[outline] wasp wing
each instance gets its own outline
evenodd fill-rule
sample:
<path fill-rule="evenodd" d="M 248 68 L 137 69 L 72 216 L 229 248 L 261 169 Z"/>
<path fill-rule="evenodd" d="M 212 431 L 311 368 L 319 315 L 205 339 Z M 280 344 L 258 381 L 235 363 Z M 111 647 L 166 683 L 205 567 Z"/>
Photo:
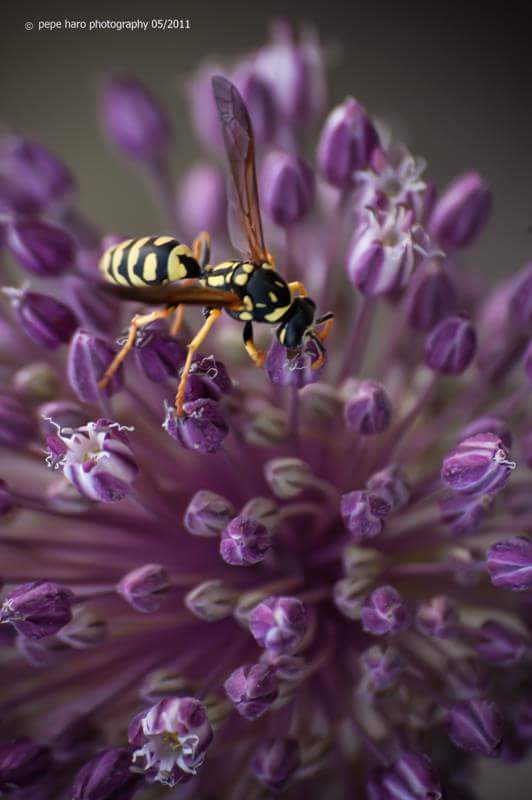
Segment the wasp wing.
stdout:
<path fill-rule="evenodd" d="M 173 283 L 142 287 L 135 287 L 106 283 L 100 286 L 117 297 L 147 305 L 179 305 L 177 304 L 204 306 L 216 308 L 236 308 L 241 306 L 241 300 L 236 293 L 193 285 L 183 286 Z"/>
<path fill-rule="evenodd" d="M 241 95 L 231 82 L 220 76 L 215 76 L 212 81 L 214 97 L 221 121 L 225 146 L 229 161 L 232 180 L 236 194 L 236 202 L 241 224 L 244 230 L 251 260 L 258 263 L 268 261 L 268 255 L 264 241 L 258 194 L 255 160 L 255 150 L 254 139 L 250 117 Z M 230 229 L 235 230 L 230 216 L 229 225 Z M 230 192 L 229 202 L 230 208 L 232 199 Z"/>

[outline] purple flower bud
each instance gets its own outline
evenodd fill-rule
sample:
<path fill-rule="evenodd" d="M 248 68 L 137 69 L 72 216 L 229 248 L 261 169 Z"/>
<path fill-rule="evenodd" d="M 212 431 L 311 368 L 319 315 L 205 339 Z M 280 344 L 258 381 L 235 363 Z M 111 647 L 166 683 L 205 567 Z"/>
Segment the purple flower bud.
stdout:
<path fill-rule="evenodd" d="M 354 393 L 346 403 L 344 415 L 347 426 L 358 433 L 367 436 L 382 433 L 389 427 L 392 413 L 391 403 L 384 387 L 375 380 L 362 380 L 358 385 Z"/>
<path fill-rule="evenodd" d="M 278 121 L 278 112 L 272 90 L 268 82 L 258 73 L 253 64 L 243 63 L 235 72 L 232 77 L 234 83 L 240 93 L 249 112 L 256 141 L 262 143 L 271 142 L 275 135 Z"/>
<path fill-rule="evenodd" d="M 34 210 L 40 210 L 68 199 L 75 189 L 75 183 L 71 174 L 64 164 L 53 154 L 39 144 L 16 136 L 10 136 L 3 144 L 0 154 L 0 172 L 17 190 L 27 196 L 34 206 Z"/>
<path fill-rule="evenodd" d="M 395 685 L 406 666 L 405 660 L 395 648 L 390 646 L 385 647 L 377 643 L 363 652 L 361 656 L 361 662 L 367 676 L 371 685 L 377 692 L 384 691 Z"/>
<path fill-rule="evenodd" d="M 262 168 L 261 181 L 264 209 L 273 222 L 282 227 L 288 227 L 302 221 L 311 209 L 314 201 L 314 176 L 309 166 L 303 161 L 295 156 L 279 151 L 273 151 L 267 157 Z"/>
<path fill-rule="evenodd" d="M 128 438 L 121 426 L 108 420 L 97 420 L 74 430 L 60 429 L 56 435 L 48 437 L 48 462 L 50 466 L 62 467 L 64 476 L 83 497 L 96 502 L 113 502 L 121 500 L 129 493 L 138 473 L 138 467 L 130 447 Z"/>
<path fill-rule="evenodd" d="M 216 537 L 226 528 L 235 512 L 234 506 L 225 498 L 213 492 L 205 490 L 200 490 L 193 496 L 188 505 L 184 517 L 184 524 L 188 532 L 193 535 L 205 537 Z"/>
<path fill-rule="evenodd" d="M 234 704 L 238 712 L 247 720 L 256 720 L 265 713 L 278 696 L 277 682 L 273 668 L 263 663 L 237 667 L 223 685 L 228 696 Z"/>
<path fill-rule="evenodd" d="M 493 584 L 498 587 L 518 591 L 524 591 L 532 588 L 532 540 L 521 536 L 517 536 L 497 543 L 488 548 L 487 559 L 487 568 Z"/>
<path fill-rule="evenodd" d="M 462 441 L 444 458 L 441 473 L 441 480 L 454 491 L 467 495 L 482 495 L 496 492 L 503 488 L 515 466 L 515 462 L 509 461 L 507 452 L 502 441 L 496 435 L 489 433 L 482 433 L 471 437 Z"/>
<path fill-rule="evenodd" d="M 13 182 L 0 175 L 0 211 L 8 215 L 12 214 L 19 215 L 32 215 L 36 213 L 40 210 L 40 204 L 30 195 Z M 3 241 L 2 230 L 0 226 L 0 241 Z"/>
<path fill-rule="evenodd" d="M 186 356 L 186 348 L 176 339 L 155 326 L 150 326 L 143 330 L 138 337 L 134 351 L 137 363 L 148 379 L 154 382 L 159 383 L 166 381 L 170 377 L 175 378 L 184 364 Z"/>
<path fill-rule="evenodd" d="M 16 311 L 17 316 L 26 334 L 39 345 L 51 350 L 55 350 L 70 340 L 76 330 L 78 323 L 76 318 L 68 306 L 47 295 L 23 290 L 12 294 L 12 303 Z"/>
<path fill-rule="evenodd" d="M 390 211 L 369 210 L 364 217 L 364 221 L 355 232 L 348 252 L 347 269 L 349 278 L 362 294 L 372 297 L 389 294 L 404 289 L 408 283 L 418 259 L 417 251 L 424 248 L 417 241 L 421 236 L 421 230 L 418 225 L 413 225 L 413 214 L 401 206 Z"/>
<path fill-rule="evenodd" d="M 51 765 L 51 756 L 49 748 L 35 743 L 30 738 L 21 738 L 6 742 L 0 743 L 0 791 L 27 786 L 31 784 L 40 777 L 46 774 Z"/>
<path fill-rule="evenodd" d="M 295 653 L 302 641 L 307 629 L 307 616 L 305 607 L 299 599 L 294 597 L 270 597 L 259 603 L 252 611 L 249 618 L 250 630 L 259 645 L 275 655 Z"/>
<path fill-rule="evenodd" d="M 171 140 L 171 124 L 166 112 L 155 96 L 136 78 L 111 79 L 104 88 L 102 104 L 102 120 L 107 136 L 116 146 L 132 159 L 156 165 L 168 151 Z"/>
<path fill-rule="evenodd" d="M 428 335 L 425 344 L 425 362 L 428 367 L 437 372 L 447 375 L 458 375 L 464 372 L 471 363 L 475 355 L 477 347 L 477 340 L 475 330 L 467 318 L 460 316 L 450 316 L 442 320 Z"/>
<path fill-rule="evenodd" d="M 494 504 L 492 495 L 480 495 L 477 497 L 469 497 L 458 495 L 452 495 L 440 502 L 440 510 L 443 522 L 450 528 L 452 532 L 461 535 L 465 535 L 474 532 L 484 520 Z"/>
<path fill-rule="evenodd" d="M 239 516 L 231 520 L 222 534 L 220 546 L 220 554 L 225 562 L 234 566 L 252 566 L 263 561 L 271 547 L 271 537 L 267 528 L 255 519 Z"/>
<path fill-rule="evenodd" d="M 390 505 L 379 495 L 364 491 L 356 490 L 343 495 L 341 499 L 341 514 L 345 524 L 352 536 L 355 542 L 363 542 L 376 536 L 383 530 L 383 520 L 391 511 Z"/>
<path fill-rule="evenodd" d="M 195 774 L 204 762 L 206 752 L 212 740 L 212 731 L 205 708 L 201 702 L 191 697 L 163 699 L 146 712 L 142 712 L 133 719 L 130 725 L 128 734 L 130 744 L 137 748 L 133 754 L 133 763 L 149 774 L 151 779 L 171 787 L 183 782 Z"/>
<path fill-rule="evenodd" d="M 75 256 L 74 244 L 70 236 L 63 230 L 40 220 L 30 218 L 21 219 L 11 223 L 7 226 L 6 245 L 12 255 L 23 267 L 40 276 L 49 277 L 58 275 L 73 267 Z"/>
<path fill-rule="evenodd" d="M 20 402 L 17 398 L 4 394 L 0 394 L 0 445 L 16 449 L 25 447 L 31 440 L 36 432 L 36 424 L 32 415 Z"/>
<path fill-rule="evenodd" d="M 512 321 L 513 325 L 520 324 L 526 330 L 532 326 L 532 262 L 529 262 L 512 280 L 509 302 L 509 317 Z"/>
<path fill-rule="evenodd" d="M 129 604 L 142 613 L 150 613 L 158 610 L 171 585 L 169 576 L 165 568 L 158 564 L 147 564 L 126 574 L 117 585 L 117 591 Z"/>
<path fill-rule="evenodd" d="M 475 753 L 490 758 L 498 757 L 502 741 L 503 731 L 503 724 L 502 717 L 495 703 L 483 698 L 478 698 L 464 701 L 454 705 L 450 710 L 447 716 L 446 725 L 449 736 L 456 746 L 471 753 Z"/>
<path fill-rule="evenodd" d="M 416 615 L 416 623 L 418 630 L 428 636 L 439 638 L 447 638 L 453 635 L 456 629 L 458 622 L 458 613 L 456 608 L 450 599 L 445 596 L 440 595 L 432 598 L 418 607 Z"/>
<path fill-rule="evenodd" d="M 475 645 L 475 649 L 479 656 L 486 661 L 500 667 L 509 667 L 514 666 L 521 661 L 527 649 L 527 642 L 518 632 L 495 620 L 488 620 L 480 627 Z"/>
<path fill-rule="evenodd" d="M 297 33 L 287 20 L 276 20 L 272 26 L 271 42 L 260 50 L 255 59 L 255 68 L 268 82 L 274 95 L 276 103 L 282 113 L 284 121 L 295 128 L 300 129 L 312 122 L 323 113 L 326 94 L 324 56 L 318 39 L 313 30 L 307 29 Z"/>
<path fill-rule="evenodd" d="M 72 603 L 74 598 L 72 592 L 56 583 L 42 580 L 18 586 L 7 594 L 0 611 L 0 622 L 13 624 L 17 632 L 30 639 L 40 639 L 56 633 L 72 619 Z"/>
<path fill-rule="evenodd" d="M 116 299 L 102 289 L 94 282 L 89 283 L 83 278 L 77 275 L 71 275 L 62 279 L 61 286 L 63 298 L 76 315 L 83 327 L 98 333 L 103 333 L 114 329 L 118 313 Z"/>
<path fill-rule="evenodd" d="M 124 800 L 131 800 L 139 785 L 139 776 L 134 774 L 131 770 L 131 752 L 125 748 L 104 749 L 82 767 L 76 775 L 73 786 L 72 800 Z"/>
<path fill-rule="evenodd" d="M 224 232 L 226 224 L 227 208 L 225 180 L 223 174 L 215 167 L 207 163 L 201 163 L 190 168 L 184 175 L 179 185 L 177 195 L 177 206 L 179 218 L 182 224 L 184 232 L 191 238 L 201 231 L 205 230 L 214 235 Z"/>
<path fill-rule="evenodd" d="M 413 281 L 412 289 L 407 298 L 407 317 L 410 325 L 415 330 L 427 333 L 433 328 L 445 317 L 451 314 L 455 310 L 457 299 L 457 292 L 454 282 L 448 273 L 438 262 L 433 260 L 425 270 L 419 281 Z"/>
<path fill-rule="evenodd" d="M 510 449 L 512 445 L 512 435 L 506 422 L 495 416 L 486 415 L 477 419 L 470 423 L 459 432 L 458 440 L 461 441 L 477 434 L 490 433 L 500 438 L 506 448 Z"/>
<path fill-rule="evenodd" d="M 374 590 L 366 599 L 361 610 L 361 619 L 364 630 L 374 635 L 383 635 L 397 632 L 406 628 L 410 623 L 410 617 L 405 602 L 392 586 L 382 586 Z"/>
<path fill-rule="evenodd" d="M 210 580 L 204 582 L 197 586 L 188 593 L 185 598 L 185 605 L 195 616 L 204 621 L 213 622 L 226 618 L 232 614 L 236 602 L 237 596 L 234 591 L 219 580 Z"/>
<path fill-rule="evenodd" d="M 300 389 L 319 380 L 323 372 L 326 362 L 317 369 L 313 369 L 313 365 L 319 354 L 315 344 L 309 339 L 305 340 L 300 351 L 292 354 L 278 342 L 275 336 L 267 353 L 265 365 L 269 379 L 273 384 L 283 386 L 293 386 Z"/>
<path fill-rule="evenodd" d="M 320 170 L 328 182 L 337 187 L 342 188 L 349 187 L 353 183 L 355 171 L 364 169 L 368 165 L 373 151 L 379 143 L 378 135 L 364 108 L 354 98 L 347 98 L 344 103 L 334 108 L 327 118 L 319 140 L 317 157 Z"/>
<path fill-rule="evenodd" d="M 430 759 L 423 754 L 404 752 L 395 760 L 390 768 L 384 770 L 382 778 L 382 786 L 387 792 L 386 798 L 390 800 L 440 800 L 443 796 L 439 782 L 435 775 Z"/>
<path fill-rule="evenodd" d="M 213 356 L 196 359 L 192 364 L 187 382 L 185 397 L 187 402 L 203 399 L 219 400 L 223 395 L 231 392 L 232 388 L 232 382 L 225 366 L 222 362 L 216 360 Z"/>
<path fill-rule="evenodd" d="M 289 781 L 300 765 L 301 758 L 299 745 L 296 739 L 290 738 L 278 738 L 269 740 L 260 745 L 253 758 L 251 766 L 256 777 L 271 790 L 280 790 Z"/>
<path fill-rule="evenodd" d="M 401 468 L 397 465 L 391 465 L 378 472 L 373 474 L 366 484 L 369 494 L 374 496 L 373 505 L 375 508 L 376 498 L 380 497 L 384 503 L 390 507 L 390 513 L 396 512 L 402 508 L 408 503 L 410 496 L 410 492 L 403 475 Z"/>
<path fill-rule="evenodd" d="M 212 454 L 218 451 L 229 432 L 229 428 L 223 408 L 213 399 L 200 399 L 184 403 L 184 417 L 178 417 L 174 408 L 168 408 L 166 418 L 163 426 L 168 433 L 181 444 L 184 448 L 197 451 L 203 454 Z"/>
<path fill-rule="evenodd" d="M 114 375 L 104 392 L 98 387 L 98 383 L 113 360 L 116 353 L 115 349 L 102 337 L 90 333 L 86 331 L 79 330 L 72 339 L 69 352 L 68 363 L 68 378 L 71 386 L 79 400 L 86 403 L 97 404 L 101 401 L 102 394 L 110 396 L 121 388 L 123 380 L 122 366 Z"/>
<path fill-rule="evenodd" d="M 488 220 L 491 210 L 491 192 L 487 183 L 482 179 L 478 173 L 471 171 L 456 178 L 446 189 L 437 201 L 430 220 L 430 229 L 432 234 L 441 246 L 448 252 L 464 248 L 471 244 L 482 232 Z"/>

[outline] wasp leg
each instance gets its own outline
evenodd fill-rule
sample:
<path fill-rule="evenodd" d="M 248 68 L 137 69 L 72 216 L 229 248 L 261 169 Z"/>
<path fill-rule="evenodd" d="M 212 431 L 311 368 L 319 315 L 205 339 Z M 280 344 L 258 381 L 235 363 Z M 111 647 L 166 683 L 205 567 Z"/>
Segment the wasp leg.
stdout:
<path fill-rule="evenodd" d="M 276 262 L 275 263 L 275 258 L 271 252 L 269 251 L 267 251 L 267 263 L 268 263 L 273 267 L 275 268 Z"/>
<path fill-rule="evenodd" d="M 175 400 L 178 415 L 183 417 L 183 408 L 187 381 L 195 352 L 200 348 L 214 324 L 221 315 L 222 311 L 218 309 L 211 309 L 208 316 L 203 325 L 196 335 L 188 345 L 188 351 L 186 360 L 182 372 Z"/>
<path fill-rule="evenodd" d="M 292 294 L 298 292 L 300 296 L 305 297 L 308 295 L 306 288 L 300 281 L 296 281 L 288 283 L 289 288 Z"/>
<path fill-rule="evenodd" d="M 322 344 L 320 337 L 314 332 L 309 334 L 309 338 L 314 342 L 318 351 L 318 356 L 316 360 L 312 363 L 311 369 L 314 371 L 320 368 L 323 364 L 325 360 L 325 350 Z"/>
<path fill-rule="evenodd" d="M 194 257 L 202 268 L 206 267 L 210 259 L 211 245 L 211 237 L 209 233 L 203 230 L 195 239 L 193 245 L 193 253 Z"/>
<path fill-rule="evenodd" d="M 334 316 L 331 311 L 316 319 L 315 326 L 324 325 L 323 330 L 315 332 L 315 336 L 322 342 L 326 340 L 330 334 L 334 323 Z"/>
<path fill-rule="evenodd" d="M 104 390 L 115 373 L 135 344 L 137 332 L 142 328 L 154 321 L 168 317 L 173 313 L 175 307 L 172 306 L 142 315 L 135 315 L 131 321 L 127 339 L 125 343 L 117 354 L 99 382 L 97 387 Z"/>
<path fill-rule="evenodd" d="M 184 304 L 179 304 L 175 309 L 173 318 L 170 327 L 170 335 L 173 337 L 177 337 L 182 326 L 184 318 L 185 308 Z"/>
<path fill-rule="evenodd" d="M 253 330 L 252 323 L 249 321 L 245 323 L 243 331 L 243 338 L 245 347 L 248 354 L 257 367 L 262 367 L 266 357 L 265 353 L 257 349 L 253 339 Z"/>

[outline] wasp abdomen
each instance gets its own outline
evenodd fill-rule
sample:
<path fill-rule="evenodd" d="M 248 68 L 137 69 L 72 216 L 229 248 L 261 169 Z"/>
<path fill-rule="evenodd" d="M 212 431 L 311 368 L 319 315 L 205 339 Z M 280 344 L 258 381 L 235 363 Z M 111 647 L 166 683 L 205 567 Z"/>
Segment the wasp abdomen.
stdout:
<path fill-rule="evenodd" d="M 200 278 L 201 268 L 188 247 L 171 237 L 159 236 L 128 240 L 110 248 L 104 253 L 100 261 L 100 270 L 104 278 L 111 283 L 135 287 L 150 286 L 192 278 Z"/>

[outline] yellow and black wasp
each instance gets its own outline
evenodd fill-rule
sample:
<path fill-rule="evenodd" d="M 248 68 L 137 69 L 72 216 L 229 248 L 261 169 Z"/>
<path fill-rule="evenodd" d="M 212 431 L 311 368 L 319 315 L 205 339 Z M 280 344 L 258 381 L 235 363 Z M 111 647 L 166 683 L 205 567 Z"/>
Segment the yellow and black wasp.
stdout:
<path fill-rule="evenodd" d="M 316 305 L 300 282 L 287 283 L 274 268 L 273 260 L 264 243 L 256 175 L 254 138 L 250 118 L 244 102 L 234 85 L 224 77 L 214 77 L 213 91 L 221 122 L 240 222 L 247 244 L 246 260 L 225 262 L 209 266 L 210 238 L 205 232 L 196 239 L 192 250 L 172 237 L 160 236 L 129 240 L 108 249 L 101 258 L 100 267 L 103 277 L 112 284 L 113 292 L 128 300 L 136 300 L 147 305 L 161 305 L 165 307 L 151 313 L 138 315 L 132 319 L 127 340 L 101 379 L 100 387 L 105 388 L 127 354 L 134 347 L 138 330 L 156 320 L 174 315 L 171 330 L 174 335 L 178 333 L 185 305 L 199 305 L 204 307 L 205 322 L 189 345 L 176 396 L 177 413 L 182 416 L 187 378 L 196 352 L 223 311 L 233 318 L 244 323 L 243 338 L 247 352 L 257 366 L 262 366 L 265 356 L 254 344 L 252 322 L 278 325 L 276 334 L 280 343 L 290 351 L 301 349 L 307 336 L 315 343 L 319 355 L 312 366 L 317 369 L 323 362 L 324 352 L 322 343 L 329 333 L 334 317 L 329 313 L 315 320 Z M 314 329 L 321 324 L 323 329 L 319 332 Z"/>

